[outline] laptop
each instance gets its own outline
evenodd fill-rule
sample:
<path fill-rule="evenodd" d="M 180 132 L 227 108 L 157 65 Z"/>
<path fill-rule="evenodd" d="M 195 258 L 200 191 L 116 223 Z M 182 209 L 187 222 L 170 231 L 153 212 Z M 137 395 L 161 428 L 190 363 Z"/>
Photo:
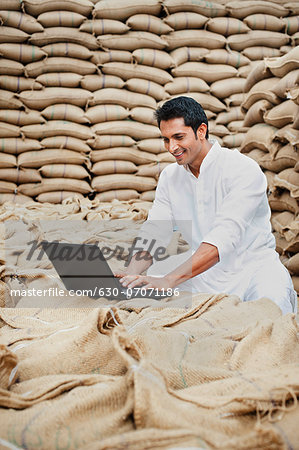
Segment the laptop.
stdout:
<path fill-rule="evenodd" d="M 91 298 L 97 299 L 102 298 L 114 300 L 125 300 L 135 298 L 149 298 L 157 300 L 169 297 L 166 293 L 157 289 L 147 289 L 140 287 L 130 289 L 122 286 L 119 280 L 113 273 L 100 248 L 94 244 L 73 244 L 67 243 L 42 241 L 41 246 L 56 270 L 67 291 L 78 292 Z"/>

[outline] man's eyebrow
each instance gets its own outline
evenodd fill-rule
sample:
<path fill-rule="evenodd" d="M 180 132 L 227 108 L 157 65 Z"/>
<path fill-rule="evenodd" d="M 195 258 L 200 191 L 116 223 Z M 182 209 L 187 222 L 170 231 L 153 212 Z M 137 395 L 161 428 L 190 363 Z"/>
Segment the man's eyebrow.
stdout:
<path fill-rule="evenodd" d="M 178 132 L 172 135 L 171 137 L 175 137 L 186 134 L 186 132 L 185 134 L 182 130 L 182 132 Z M 164 139 L 168 139 L 168 137 L 166 137 L 162 135 L 161 134 L 161 138 Z"/>

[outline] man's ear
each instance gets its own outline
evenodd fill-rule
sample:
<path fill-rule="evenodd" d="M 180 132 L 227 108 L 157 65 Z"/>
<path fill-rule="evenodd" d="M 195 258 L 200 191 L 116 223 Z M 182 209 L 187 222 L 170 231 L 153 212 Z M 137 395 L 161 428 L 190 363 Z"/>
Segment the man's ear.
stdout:
<path fill-rule="evenodd" d="M 198 139 L 205 139 L 207 129 L 207 125 L 204 123 L 203 123 L 198 127 L 197 131 L 197 135 Z"/>

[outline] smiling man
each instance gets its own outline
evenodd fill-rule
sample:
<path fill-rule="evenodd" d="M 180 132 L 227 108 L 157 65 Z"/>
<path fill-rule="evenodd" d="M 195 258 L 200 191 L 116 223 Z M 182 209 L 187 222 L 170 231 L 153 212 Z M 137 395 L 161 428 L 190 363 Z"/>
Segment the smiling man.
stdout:
<path fill-rule="evenodd" d="M 154 203 L 142 230 L 145 237 L 149 228 L 158 245 L 168 246 L 174 228 L 178 229 L 190 246 L 190 251 L 156 263 L 145 251 L 135 254 L 120 281 L 124 286 L 131 287 L 141 286 L 162 289 L 179 287 L 182 291 L 237 294 L 244 301 L 255 300 L 262 297 L 268 297 L 280 307 L 283 313 L 297 311 L 297 298 L 289 273 L 280 261 L 275 249 L 275 238 L 271 232 L 270 217 L 270 210 L 266 194 L 267 186 L 266 178 L 257 163 L 238 151 L 220 147 L 218 142 L 208 141 L 208 121 L 205 113 L 200 104 L 191 98 L 182 96 L 166 102 L 155 112 L 165 147 L 176 159 L 176 163 L 167 166 L 160 175 Z M 149 268 L 146 276 L 139 275 Z"/>

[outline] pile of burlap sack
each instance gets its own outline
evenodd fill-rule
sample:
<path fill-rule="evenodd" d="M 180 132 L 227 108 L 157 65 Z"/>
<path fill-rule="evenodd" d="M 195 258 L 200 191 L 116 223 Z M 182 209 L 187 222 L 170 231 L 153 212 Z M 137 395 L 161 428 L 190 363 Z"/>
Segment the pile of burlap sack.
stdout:
<path fill-rule="evenodd" d="M 287 54 L 298 42 L 298 4 L 294 2 L 243 1 L 241 8 L 239 2 L 222 0 L 211 4 L 203 1 L 155 0 L 103 0 L 97 1 L 82 0 L 44 1 L 34 0 L 2 0 L 0 12 L 0 126 L 1 148 L 0 177 L 0 201 L 25 202 L 29 197 L 41 202 L 61 203 L 63 199 L 76 193 L 80 196 L 94 196 L 102 201 L 140 199 L 152 202 L 160 171 L 174 159 L 164 149 L 159 130 L 153 116 L 154 109 L 163 101 L 176 95 L 187 94 L 199 101 L 206 110 L 210 123 L 211 135 L 230 148 L 240 147 L 248 129 L 243 125 L 244 110 L 241 106 L 247 76 L 262 58 Z"/>

